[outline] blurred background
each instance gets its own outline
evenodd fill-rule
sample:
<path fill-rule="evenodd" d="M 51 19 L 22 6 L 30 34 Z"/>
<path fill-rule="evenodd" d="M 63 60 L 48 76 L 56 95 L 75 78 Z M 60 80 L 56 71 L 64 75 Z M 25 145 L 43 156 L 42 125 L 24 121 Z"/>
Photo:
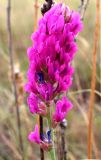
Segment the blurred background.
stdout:
<path fill-rule="evenodd" d="M 67 118 L 68 122 L 68 126 L 66 132 L 66 140 L 68 147 L 68 159 L 72 160 L 76 160 L 87 159 L 87 118 L 91 88 L 91 76 L 93 71 L 92 66 L 92 55 L 94 43 L 94 35 L 96 16 L 96 0 L 91 0 L 89 4 L 85 14 L 84 23 L 84 28 L 77 38 L 78 47 L 79 49 L 75 57 L 73 64 L 75 67 L 75 73 L 73 79 L 73 85 L 69 91 L 68 95 L 69 99 L 73 102 L 74 108 L 69 114 Z M 41 17 L 40 7 L 45 0 L 39 0 L 38 3 L 39 7 L 37 8 L 38 18 L 37 15 L 35 6 L 35 0 L 23 0 L 19 1 L 15 0 L 12 0 L 11 5 L 11 23 L 12 31 L 14 62 L 14 69 L 17 89 L 19 108 L 21 120 L 21 128 L 23 140 L 25 160 L 39 160 L 39 149 L 35 144 L 30 144 L 27 138 L 28 134 L 33 128 L 36 121 L 36 117 L 31 114 L 28 109 L 26 102 L 26 96 L 23 89 L 24 84 L 26 81 L 26 74 L 28 67 L 28 59 L 26 53 L 27 48 L 32 44 L 30 37 L 33 31 L 36 27 L 37 20 Z M 12 81 L 11 70 L 9 62 L 8 45 L 7 18 L 7 0 L 0 0 L 0 160 L 18 160 L 22 159 L 21 153 L 19 147 L 17 132 L 16 113 L 14 95 L 12 89 Z M 93 150 L 92 154 L 94 159 L 101 159 L 101 115 L 100 86 L 101 82 L 100 77 L 100 52 L 100 44 L 99 42 L 97 52 L 97 63 L 96 83 L 95 98 L 93 120 Z M 64 2 L 72 9 L 77 11 L 80 4 L 80 0 L 65 0 Z"/>

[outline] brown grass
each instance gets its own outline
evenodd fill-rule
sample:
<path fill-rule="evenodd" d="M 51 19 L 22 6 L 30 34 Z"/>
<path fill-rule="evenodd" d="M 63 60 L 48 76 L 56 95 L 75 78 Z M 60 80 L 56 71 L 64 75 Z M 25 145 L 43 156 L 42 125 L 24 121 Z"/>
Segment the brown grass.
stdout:
<path fill-rule="evenodd" d="M 95 95 L 96 79 L 96 62 L 97 48 L 98 44 L 99 32 L 99 26 L 100 16 L 99 18 L 100 14 L 99 10 L 100 8 L 100 1 L 98 0 L 96 0 L 96 19 L 95 30 L 94 37 L 94 41 L 93 56 L 92 54 L 93 58 L 92 56 L 93 61 L 92 66 L 92 72 L 91 87 L 92 90 L 90 96 L 89 110 L 88 117 L 89 121 L 88 128 L 88 159 L 91 159 L 92 157 L 92 142 L 93 130 L 92 132 L 93 124 L 93 118 L 94 102 Z"/>
<path fill-rule="evenodd" d="M 37 26 L 38 15 L 38 11 L 39 7 L 38 0 L 35 0 L 34 7 L 34 32 L 36 30 Z"/>
<path fill-rule="evenodd" d="M 19 160 L 22 160 L 22 156 L 20 154 L 17 150 L 15 144 L 11 142 L 12 141 L 8 139 L 5 135 L 1 133 L 0 136 L 6 146 L 10 147 L 9 148 L 12 152 L 12 153 L 14 156 L 15 157 Z"/>
<path fill-rule="evenodd" d="M 24 160 L 24 154 L 23 141 L 21 131 L 21 121 L 20 116 L 19 105 L 18 98 L 17 89 L 15 76 L 14 73 L 15 75 L 14 70 L 14 62 L 13 47 L 12 33 L 11 22 L 11 9 L 12 5 L 11 4 L 11 0 L 8 0 L 7 3 L 7 27 L 8 31 L 7 29 L 8 35 L 8 51 L 10 63 L 11 70 L 12 80 L 13 90 L 15 98 L 15 102 L 16 116 L 18 131 L 19 142 L 19 146 L 22 152 L 22 157 L 23 157 L 22 159 Z"/>

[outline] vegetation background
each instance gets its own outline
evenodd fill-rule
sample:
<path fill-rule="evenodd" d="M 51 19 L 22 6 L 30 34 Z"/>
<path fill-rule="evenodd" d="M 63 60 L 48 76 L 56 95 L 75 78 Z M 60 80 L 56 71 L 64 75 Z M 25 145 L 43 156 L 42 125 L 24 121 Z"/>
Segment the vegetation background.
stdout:
<path fill-rule="evenodd" d="M 91 76 L 93 71 L 92 66 L 92 55 L 94 43 L 94 35 L 96 16 L 96 0 L 90 1 L 85 15 L 84 21 L 84 28 L 77 38 L 78 47 L 79 49 L 75 57 L 73 64 L 75 67 L 75 73 L 73 79 L 73 85 L 69 91 L 68 95 L 74 105 L 74 109 L 70 113 L 67 118 L 68 122 L 68 126 L 66 132 L 66 139 L 68 147 L 68 159 L 72 160 L 76 160 L 87 159 L 87 116 L 88 112 L 90 95 L 91 91 Z M 18 97 L 20 114 L 21 120 L 21 128 L 23 140 L 25 160 L 34 160 L 39 159 L 39 148 L 35 145 L 28 142 L 27 138 L 28 134 L 32 129 L 36 121 L 36 117 L 30 114 L 26 102 L 26 95 L 24 94 L 23 87 L 26 80 L 26 74 L 28 67 L 28 61 L 26 53 L 27 48 L 32 44 L 30 38 L 30 36 L 35 28 L 35 24 L 37 20 L 35 13 L 35 0 L 23 0 L 19 1 L 15 0 L 12 0 L 11 9 L 11 23 L 12 29 L 13 47 L 15 75 L 17 88 Z M 0 0 L 0 160 L 20 160 L 21 158 L 17 133 L 16 114 L 14 99 L 14 95 L 12 91 L 12 79 L 10 70 L 8 48 L 8 43 L 7 20 L 7 10 L 6 12 L 7 4 L 7 0 Z M 93 123 L 93 149 L 92 154 L 93 159 L 101 159 L 101 115 L 100 86 L 101 82 L 100 77 L 100 70 L 101 66 L 100 61 L 100 42 L 97 49 L 97 59 L 96 63 L 97 67 L 96 79 L 95 100 L 94 106 Z M 80 5 L 80 0 L 65 0 L 64 2 L 74 10 L 78 10 L 78 6 Z M 39 0 L 38 16 L 38 20 L 41 16 L 40 7 L 44 0 Z"/>

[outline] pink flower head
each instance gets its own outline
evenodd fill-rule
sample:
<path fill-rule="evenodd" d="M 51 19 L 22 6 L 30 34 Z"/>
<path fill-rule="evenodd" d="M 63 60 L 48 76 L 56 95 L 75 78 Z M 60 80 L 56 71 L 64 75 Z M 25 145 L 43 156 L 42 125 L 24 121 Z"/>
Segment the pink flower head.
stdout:
<path fill-rule="evenodd" d="M 31 38 L 34 44 L 33 46 L 28 49 L 28 51 L 27 51 L 30 63 L 29 68 L 28 75 L 27 73 L 28 82 L 26 86 L 26 91 L 35 93 L 36 94 L 40 94 L 41 97 L 46 101 L 47 101 L 51 100 L 53 96 L 59 94 L 64 91 L 65 91 L 71 86 L 72 82 L 72 74 L 70 74 L 71 61 L 72 61 L 77 50 L 77 46 L 75 41 L 74 40 L 77 34 L 81 31 L 83 26 L 80 17 L 79 13 L 78 13 L 74 11 L 70 11 L 69 7 L 64 7 L 66 6 L 62 4 L 58 4 L 56 5 L 55 5 L 47 12 L 45 14 L 40 20 L 39 22 L 39 26 L 36 32 L 32 34 Z"/>
<path fill-rule="evenodd" d="M 41 139 L 40 141 L 39 129 L 38 125 L 35 125 L 35 130 L 34 131 L 30 133 L 28 137 L 29 141 L 34 142 L 38 144 L 40 144 Z"/>
<path fill-rule="evenodd" d="M 70 101 L 65 97 L 63 97 L 62 100 L 58 100 L 56 104 L 56 109 L 54 114 L 53 115 L 53 122 L 56 122 L 57 123 L 62 121 L 66 116 L 70 109 L 71 110 L 72 109 L 72 105 Z"/>
<path fill-rule="evenodd" d="M 30 112 L 34 114 L 36 113 L 42 115 L 44 115 L 44 117 L 47 113 L 46 106 L 45 105 L 35 94 L 31 93 L 30 96 L 29 96 L 27 101 L 29 105 Z"/>
<path fill-rule="evenodd" d="M 27 53 L 29 61 L 29 68 L 27 73 L 27 77 L 28 81 L 25 87 L 26 90 L 29 94 L 28 101 L 27 101 L 29 106 L 30 112 L 33 114 L 37 114 L 45 116 L 47 116 L 47 108 L 46 104 L 51 104 L 55 101 L 54 100 L 55 97 L 60 95 L 68 90 L 72 84 L 72 76 L 74 72 L 74 67 L 73 69 L 71 61 L 72 62 L 76 52 L 77 52 L 77 45 L 75 39 L 78 33 L 82 30 L 83 26 L 79 13 L 70 10 L 69 8 L 62 4 L 55 4 L 50 10 L 45 13 L 43 17 L 39 20 L 39 23 L 38 28 L 36 32 L 32 34 L 31 38 L 32 40 L 32 47 L 28 48 Z M 56 124 L 62 121 L 66 116 L 68 112 L 72 107 L 72 105 L 70 101 L 65 97 L 63 97 L 62 100 L 58 100 L 56 104 L 55 114 L 54 112 L 52 119 L 53 124 Z M 40 143 L 40 140 L 38 130 L 38 126 L 35 127 L 35 132 L 32 132 L 29 137 L 34 141 L 39 143 L 41 144 L 39 145 L 45 146 L 42 148 L 47 148 L 48 145 L 49 147 L 49 141 L 47 144 L 47 138 L 46 138 Z"/>
<path fill-rule="evenodd" d="M 72 63 L 74 56 L 77 51 L 77 45 L 75 39 L 78 33 L 82 30 L 83 26 L 80 17 L 79 13 L 70 10 L 69 7 L 65 7 L 65 5 L 61 4 L 57 4 L 52 7 L 49 11 L 45 13 L 43 17 L 40 19 L 38 28 L 36 32 L 32 34 L 31 38 L 33 43 L 32 47 L 28 48 L 27 53 L 29 61 L 29 68 L 27 74 L 28 83 L 25 85 L 25 89 L 29 94 L 29 98 L 28 96 L 27 102 L 29 106 L 29 109 L 32 114 L 38 114 L 47 118 L 50 118 L 52 123 L 51 126 L 52 126 L 45 134 L 41 132 L 41 128 L 39 132 L 39 126 L 35 125 L 34 131 L 30 133 L 28 137 L 29 141 L 34 142 L 40 145 L 43 150 L 48 151 L 52 149 L 53 145 L 52 132 L 53 132 L 52 128 L 54 128 L 61 122 L 63 121 L 68 113 L 72 108 L 72 104 L 65 96 L 61 100 L 57 100 L 55 107 L 55 112 L 49 116 L 48 111 L 48 107 L 53 105 L 55 98 L 62 94 L 68 90 L 72 84 L 72 76 L 74 72 L 74 68 L 72 67 Z"/>

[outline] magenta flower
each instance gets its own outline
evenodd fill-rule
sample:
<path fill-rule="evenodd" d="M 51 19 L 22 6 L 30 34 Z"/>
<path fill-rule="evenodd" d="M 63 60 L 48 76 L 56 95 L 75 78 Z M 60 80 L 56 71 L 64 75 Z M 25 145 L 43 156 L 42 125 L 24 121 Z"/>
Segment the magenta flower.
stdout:
<path fill-rule="evenodd" d="M 41 139 L 40 141 L 39 128 L 37 124 L 35 127 L 35 130 L 29 134 L 28 139 L 32 142 L 36 142 L 34 143 L 40 144 Z"/>
<path fill-rule="evenodd" d="M 34 94 L 32 92 L 28 98 L 28 101 L 30 112 L 34 114 L 36 113 L 37 114 L 44 115 L 44 117 L 47 113 L 46 107 L 45 104 Z"/>
<path fill-rule="evenodd" d="M 80 17 L 79 13 L 70 10 L 69 8 L 62 4 L 55 5 L 40 19 L 38 28 L 36 32 L 32 34 L 31 38 L 33 43 L 32 47 L 28 48 L 27 53 L 29 60 L 29 68 L 27 73 L 27 77 L 28 81 L 25 87 L 26 92 L 28 92 L 29 96 L 27 101 L 29 106 L 30 112 L 33 114 L 38 114 L 45 117 L 49 124 L 49 131 L 44 135 L 40 137 L 38 125 L 35 126 L 35 131 L 30 133 L 29 138 L 30 142 L 35 142 L 41 146 L 44 150 L 48 150 L 52 148 L 53 142 L 51 138 L 51 133 L 58 123 L 60 123 L 66 116 L 72 107 L 71 102 L 65 97 L 57 101 L 54 106 L 54 101 L 61 95 L 69 89 L 72 84 L 72 76 L 74 72 L 74 68 L 72 67 L 72 63 L 74 56 L 77 51 L 77 45 L 75 39 L 78 33 L 82 30 L 83 26 Z M 52 113 L 54 109 L 56 113 Z"/>
<path fill-rule="evenodd" d="M 51 131 L 49 131 L 51 130 L 47 131 L 46 135 L 42 134 L 40 139 L 39 128 L 37 124 L 35 126 L 35 130 L 29 134 L 28 138 L 30 142 L 33 142 L 39 144 L 41 148 L 42 148 L 47 151 L 51 149 L 52 147 L 51 135 Z"/>
<path fill-rule="evenodd" d="M 82 23 L 80 19 L 80 15 L 74 11 L 70 11 L 69 8 L 61 4 L 57 4 L 59 5 L 55 5 L 40 19 L 39 23 L 39 27 L 37 31 L 33 34 L 31 38 L 34 43 L 34 45 L 27 50 L 29 51 L 27 51 L 30 63 L 28 72 L 27 76 L 28 78 L 28 82 L 26 86 L 26 91 L 36 93 L 34 94 L 40 95 L 43 100 L 47 101 L 52 100 L 55 94 L 56 96 L 62 92 L 68 90 L 72 83 L 72 73 L 73 68 L 71 66 L 71 62 L 77 50 L 77 46 L 75 42 L 74 41 L 76 35 L 81 31 L 82 27 Z"/>
<path fill-rule="evenodd" d="M 72 107 L 72 103 L 65 97 L 63 97 L 62 100 L 58 100 L 56 104 L 55 114 L 54 112 L 53 117 L 53 122 L 56 122 L 57 123 L 62 121 L 66 116 L 70 109 L 71 111 Z"/>

